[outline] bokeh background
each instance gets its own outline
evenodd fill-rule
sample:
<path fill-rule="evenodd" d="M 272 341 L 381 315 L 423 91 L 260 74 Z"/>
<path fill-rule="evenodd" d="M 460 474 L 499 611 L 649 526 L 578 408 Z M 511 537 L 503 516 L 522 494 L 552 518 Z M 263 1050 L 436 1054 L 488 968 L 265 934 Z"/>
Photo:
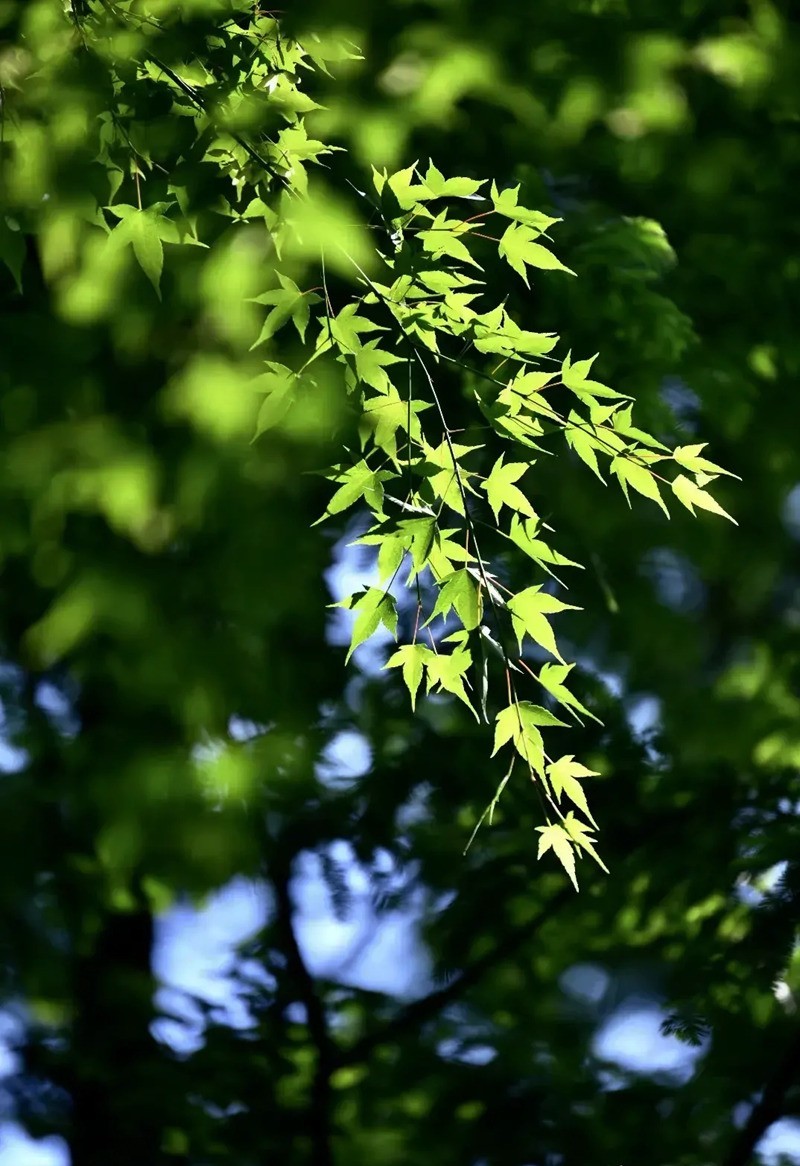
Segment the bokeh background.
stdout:
<path fill-rule="evenodd" d="M 337 385 L 253 444 L 256 404 L 242 390 L 258 359 L 247 351 L 267 251 L 220 236 L 209 253 L 166 268 L 159 303 L 144 276 L 83 236 L 86 76 L 63 65 L 62 84 L 34 94 L 43 129 L 23 167 L 7 164 L 0 229 L 0 622 L 3 755 L 0 788 L 0 1082 L 2 1166 L 178 1163 L 521 1166 L 733 1166 L 800 1161 L 800 1040 L 796 932 L 800 914 L 800 327 L 800 26 L 790 0 L 538 0 L 534 3 L 388 0 L 379 5 L 329 0 L 282 13 L 287 36 L 359 45 L 308 78 L 314 138 L 347 148 L 330 161 L 332 185 L 431 156 L 442 172 L 523 185 L 527 204 L 559 216 L 555 249 L 578 279 L 549 275 L 509 291 L 508 307 L 525 325 L 559 333 L 578 356 L 599 355 L 603 382 L 634 396 L 643 428 L 708 445 L 714 459 L 742 478 L 722 492 L 739 525 L 633 507 L 564 456 L 537 463 L 535 505 L 558 532 L 560 550 L 586 567 L 570 577 L 573 613 L 560 639 L 581 665 L 574 691 L 605 723 L 572 730 L 569 749 L 599 772 L 592 803 L 610 876 L 584 866 L 580 895 L 534 853 L 539 806 L 525 785 L 508 785 L 498 814 L 464 856 L 464 846 L 498 779 L 484 730 L 448 701 L 425 701 L 414 716 L 379 638 L 344 665 L 348 615 L 326 606 L 372 576 L 371 558 L 351 546 L 362 517 L 314 528 L 328 488 L 313 471 L 330 460 Z M 14 89 L 22 37 L 60 28 L 62 4 L 0 5 L 0 81 Z M 152 97 L 137 113 L 139 157 L 178 115 Z M 58 213 L 41 211 L 42 260 L 24 230 L 42 182 Z M 455 381 L 448 402 L 453 424 L 469 421 L 469 397 Z M 60 264 L 79 252 L 84 268 L 62 284 Z M 198 24 L 216 19 L 214 4 L 189 5 Z M 509 559 L 510 578 L 523 578 L 527 564 Z"/>

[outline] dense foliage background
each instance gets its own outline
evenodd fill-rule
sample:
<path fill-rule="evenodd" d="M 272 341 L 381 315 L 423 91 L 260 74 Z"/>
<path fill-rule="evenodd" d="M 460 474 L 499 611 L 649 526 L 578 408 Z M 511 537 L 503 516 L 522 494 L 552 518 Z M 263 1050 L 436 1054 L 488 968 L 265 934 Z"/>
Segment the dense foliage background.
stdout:
<path fill-rule="evenodd" d="M 777 1120 L 800 1116 L 800 1035 L 794 1001 L 798 878 L 800 426 L 800 267 L 794 185 L 800 176 L 800 30 L 789 2 L 542 0 L 528 10 L 506 0 L 305 4 L 281 14 L 281 27 L 313 53 L 299 111 L 280 86 L 237 104 L 237 80 L 210 95 L 230 137 L 213 168 L 191 148 L 204 108 L 163 76 L 177 61 L 224 70 L 253 21 L 271 18 L 245 2 L 6 1 L 0 7 L 2 103 L 0 584 L 5 773 L 0 784 L 0 982 L 5 1010 L 22 1023 L 12 1072 L 2 1080 L 4 1112 L 37 1137 L 62 1136 L 74 1166 L 185 1163 L 411 1164 L 741 1166 Z M 399 675 L 379 670 L 386 648 L 361 649 L 348 666 L 328 581 L 372 567 L 345 545 L 363 529 L 348 515 L 313 528 L 332 491 L 316 470 L 336 460 L 337 386 L 333 379 L 256 441 L 259 307 L 270 243 L 244 213 L 239 242 L 228 192 L 242 182 L 263 182 L 263 218 L 287 181 L 279 153 L 290 146 L 322 161 L 327 202 L 317 232 L 362 247 L 357 195 L 372 165 L 396 169 L 432 156 L 443 173 L 523 185 L 526 204 L 558 217 L 557 254 L 579 277 L 508 283 L 509 305 L 527 326 L 560 333 L 581 356 L 598 352 L 602 381 L 635 397 L 642 425 L 709 448 L 744 484 L 724 487 L 724 503 L 741 525 L 633 506 L 567 457 L 539 459 L 531 496 L 566 554 L 587 568 L 570 576 L 572 612 L 559 640 L 581 663 L 573 691 L 604 723 L 569 729 L 571 751 L 600 773 L 591 794 L 610 876 L 583 863 L 580 895 L 535 852 L 540 809 L 524 782 L 508 784 L 493 824 L 462 851 L 500 776 L 483 727 L 457 701 L 435 700 L 411 710 Z M 238 877 L 263 886 L 267 919 L 236 965 L 248 1021 L 234 1028 L 201 1000 L 204 1042 L 165 1041 L 151 956 L 158 919 L 188 897 L 197 904 Z M 686 1059 L 671 1071 L 610 1065 L 596 1036 L 611 1015 L 652 1002 L 686 1043 Z M 358 986 L 370 937 L 398 916 L 418 921 L 404 1000 Z M 320 970 L 313 927 L 297 918 L 310 872 L 323 872 L 327 889 L 321 916 L 352 922 L 352 950 Z M 118 249 L 106 245 L 112 205 L 157 208 L 155 222 Z M 117 21 L 104 57 L 82 46 L 84 21 Z M 447 407 L 469 424 L 467 396 L 454 376 Z M 173 201 L 204 248 L 167 223 Z M 306 138 L 286 137 L 286 111 L 305 115 Z M 349 273 L 333 267 L 330 294 L 347 295 Z M 255 137 L 266 144 L 258 159 L 236 154 Z M 343 777 L 330 758 L 366 758 Z M 286 58 L 270 66 L 282 78 L 300 66 Z M 530 569 L 510 555 L 512 578 Z"/>

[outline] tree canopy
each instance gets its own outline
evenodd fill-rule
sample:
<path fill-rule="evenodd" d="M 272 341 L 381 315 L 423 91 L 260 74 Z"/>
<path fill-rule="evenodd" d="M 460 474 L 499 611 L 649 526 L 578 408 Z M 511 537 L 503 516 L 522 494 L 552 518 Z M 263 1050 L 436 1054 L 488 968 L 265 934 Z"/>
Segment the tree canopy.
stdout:
<path fill-rule="evenodd" d="M 780 1119 L 800 1118 L 800 1033 L 796 1025 L 798 882 L 797 541 L 800 537 L 797 296 L 793 190 L 800 157 L 800 35 L 788 4 L 723 0 L 544 0 L 528 15 L 512 4 L 327 2 L 278 13 L 243 0 L 5 0 L 0 7 L 1 663 L 5 772 L 0 782 L 0 966 L 3 1008 L 18 1021 L 14 1067 L 2 1081 L 4 1113 L 36 1137 L 63 1137 L 73 1166 L 294 1162 L 571 1166 L 651 1160 L 666 1166 L 743 1166 Z M 152 949 L 160 919 L 243 878 L 264 889 L 267 920 L 238 952 L 231 976 L 247 1018 L 235 1026 L 205 999 L 185 999 L 203 1033 L 190 1047 L 167 1038 Z M 609 1020 L 648 1006 L 684 1051 L 677 1069 L 615 1063 L 601 1038 Z M 414 921 L 406 959 L 420 969 L 405 999 L 366 988 L 358 970 L 374 936 L 395 919 Z M 310 869 L 323 879 L 326 916 L 351 927 L 352 945 L 338 965 L 319 971 L 302 906 Z M 366 761 L 336 770 L 350 743 Z"/>

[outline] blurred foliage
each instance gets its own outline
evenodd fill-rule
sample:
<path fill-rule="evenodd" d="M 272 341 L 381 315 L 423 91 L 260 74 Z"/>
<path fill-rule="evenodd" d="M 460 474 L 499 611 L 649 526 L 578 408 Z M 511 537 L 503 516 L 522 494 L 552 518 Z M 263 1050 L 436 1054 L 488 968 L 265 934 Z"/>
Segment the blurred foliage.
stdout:
<path fill-rule="evenodd" d="M 0 260 L 0 464 L 0 684 L 7 771 L 0 781 L 0 972 L 4 1004 L 26 1021 L 18 1072 L 3 1081 L 4 1106 L 36 1136 L 62 1133 L 75 1166 L 213 1162 L 561 1164 L 655 1161 L 667 1166 L 740 1166 L 776 1119 L 800 1116 L 798 992 L 798 665 L 800 354 L 795 186 L 800 168 L 800 37 L 792 5 L 764 0 L 542 0 L 532 8 L 457 0 L 305 3 L 281 16 L 287 39 L 251 33 L 273 17 L 237 0 L 4 0 L 0 5 Z M 513 782 L 466 857 L 461 852 L 496 785 L 482 728 L 459 702 L 429 698 L 412 714 L 398 671 L 377 672 L 363 654 L 348 671 L 326 613 L 325 568 L 364 527 L 341 519 L 313 528 L 331 493 L 316 471 L 335 460 L 347 418 L 340 367 L 321 365 L 317 388 L 253 443 L 259 411 L 277 386 L 256 343 L 272 305 L 256 305 L 275 269 L 274 238 L 316 171 L 319 215 L 283 229 L 282 267 L 299 287 L 334 235 L 367 260 L 373 249 L 358 201 L 369 165 L 394 169 L 432 156 L 443 173 L 522 186 L 525 203 L 559 219 L 558 256 L 579 278 L 489 284 L 520 324 L 565 335 L 576 354 L 599 352 L 598 376 L 636 400 L 640 425 L 659 436 L 700 444 L 745 484 L 721 498 L 741 527 L 627 506 L 566 458 L 538 460 L 529 496 L 567 556 L 587 566 L 573 578 L 568 636 L 575 696 L 603 722 L 571 728 L 569 750 L 594 770 L 592 807 L 611 874 L 587 873 L 579 896 L 534 856 L 539 804 Z M 155 918 L 185 895 L 197 902 L 238 874 L 266 881 L 269 918 L 237 969 L 252 1022 L 231 1029 L 201 1000 L 206 1040 L 189 1055 L 158 1038 L 150 961 Z M 322 859 L 334 910 L 352 917 L 358 895 L 331 851 L 342 838 L 351 845 L 376 925 L 395 910 L 417 913 L 433 973 L 410 1003 L 359 988 L 352 968 L 313 978 L 296 936 L 301 861 Z M 685 1074 L 609 1065 L 596 1038 L 602 1023 L 638 999 L 656 1002 L 695 1060 Z M 349 782 L 324 776 L 325 749 L 345 731 L 368 742 L 369 770 Z M 454 430 L 473 421 L 469 378 L 451 378 L 447 401 Z M 515 590 L 531 583 L 528 559 L 507 547 L 502 567 Z M 331 262 L 326 279 L 333 299 L 352 296 L 352 272 Z M 281 56 L 295 34 L 310 58 Z M 300 350 L 286 330 L 281 363 Z M 105 31 L 90 52 L 86 22 Z M 241 74 L 264 66 L 250 89 Z"/>

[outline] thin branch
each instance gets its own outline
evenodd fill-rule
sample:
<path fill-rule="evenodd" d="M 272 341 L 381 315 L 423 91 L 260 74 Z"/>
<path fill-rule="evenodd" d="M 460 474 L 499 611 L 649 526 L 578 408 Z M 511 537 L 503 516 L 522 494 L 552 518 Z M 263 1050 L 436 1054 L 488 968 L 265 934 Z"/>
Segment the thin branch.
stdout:
<path fill-rule="evenodd" d="M 736 1137 L 727 1156 L 723 1159 L 722 1166 L 747 1166 L 754 1154 L 758 1143 L 769 1127 L 783 1115 L 787 1092 L 800 1075 L 800 1028 L 795 1033 L 785 1052 L 765 1086 L 759 1100 L 753 1108 L 747 1121 Z"/>
<path fill-rule="evenodd" d="M 566 887 L 558 893 L 530 920 L 501 939 L 494 948 L 476 959 L 448 984 L 424 997 L 409 1004 L 383 1025 L 364 1035 L 348 1049 L 341 1050 L 336 1060 L 336 1067 L 359 1063 L 367 1059 L 375 1049 L 397 1038 L 415 1034 L 422 1025 L 433 1019 L 447 1007 L 457 1001 L 472 988 L 495 966 L 515 953 L 543 926 L 559 913 L 566 903 L 574 901 L 574 892 Z"/>

